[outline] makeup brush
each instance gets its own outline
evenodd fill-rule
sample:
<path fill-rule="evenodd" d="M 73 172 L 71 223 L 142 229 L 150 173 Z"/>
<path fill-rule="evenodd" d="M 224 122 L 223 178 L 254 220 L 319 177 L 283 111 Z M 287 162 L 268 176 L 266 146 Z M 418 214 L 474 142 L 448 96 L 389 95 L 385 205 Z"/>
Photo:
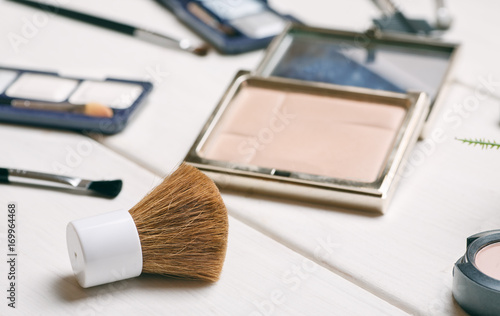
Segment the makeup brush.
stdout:
<path fill-rule="evenodd" d="M 80 285 L 85 288 L 138 276 L 142 273 L 160 274 L 178 278 L 201 280 L 213 282 L 219 278 L 226 252 L 228 229 L 228 218 L 226 208 L 215 184 L 199 170 L 187 164 L 183 164 L 129 211 L 120 210 L 70 222 L 67 227 L 67 244 L 72 268 Z"/>
<path fill-rule="evenodd" d="M 436 0 L 436 28 L 440 30 L 448 30 L 450 27 L 453 21 L 453 17 L 447 5 L 445 0 Z"/>
<path fill-rule="evenodd" d="M 16 99 L 5 97 L 0 97 L 0 106 L 5 105 L 9 105 L 15 108 L 21 108 L 26 109 L 50 111 L 61 112 L 77 113 L 89 116 L 109 118 L 113 117 L 113 110 L 105 105 L 95 102 L 90 102 L 86 104 L 74 104 L 66 102 L 59 102 L 61 103 L 54 102 L 36 101 L 32 101 Z"/>
<path fill-rule="evenodd" d="M 128 35 L 155 44 L 165 47 L 172 47 L 193 53 L 199 56 L 205 56 L 209 50 L 209 46 L 205 43 L 198 45 L 194 44 L 188 39 L 177 39 L 148 30 L 118 22 L 87 14 L 51 5 L 46 3 L 24 0 L 8 0 L 10 1 L 25 5 L 58 15 L 73 19 Z"/>
<path fill-rule="evenodd" d="M 107 197 L 114 198 L 120 193 L 122 186 L 122 180 L 95 181 L 72 177 L 38 172 L 15 169 L 0 168 L 0 183 L 30 184 L 31 185 L 40 185 L 48 187 L 64 188 L 95 193 Z"/>

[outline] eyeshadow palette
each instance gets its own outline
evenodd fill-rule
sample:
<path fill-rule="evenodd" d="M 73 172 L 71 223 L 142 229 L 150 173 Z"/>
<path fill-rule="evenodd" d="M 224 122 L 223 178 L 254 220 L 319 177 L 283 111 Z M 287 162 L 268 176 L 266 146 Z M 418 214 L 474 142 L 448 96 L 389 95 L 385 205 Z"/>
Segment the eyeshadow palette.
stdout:
<path fill-rule="evenodd" d="M 413 36 L 393 34 L 389 35 L 373 31 L 361 33 L 323 29 L 291 24 L 282 34 L 273 41 L 255 74 L 264 77 L 281 77 L 303 81 L 323 82 L 338 85 L 358 87 L 403 93 L 410 91 L 426 92 L 431 100 L 431 110 L 426 120 L 426 127 L 423 131 L 423 136 L 436 116 L 451 67 L 458 50 L 458 45 Z"/>
<path fill-rule="evenodd" d="M 286 25 L 286 20 L 277 14 L 267 8 L 267 4 L 263 1 L 259 0 L 240 0 L 239 2 L 229 1 L 198 1 L 191 2 L 197 4 L 205 9 L 209 13 L 217 17 L 222 20 L 227 21 L 226 23 L 241 33 L 250 38 L 265 38 L 278 35 L 282 32 Z"/>
<path fill-rule="evenodd" d="M 406 156 L 418 137 L 429 108 L 429 100 L 425 93 L 400 93 L 359 88 L 334 86 L 328 84 L 299 82 L 283 78 L 264 78 L 254 76 L 247 72 L 239 72 L 186 157 L 186 161 L 204 171 L 224 188 L 256 192 L 309 201 L 375 211 L 383 212 L 393 192 Z"/>
<path fill-rule="evenodd" d="M 267 47 L 273 38 L 285 29 L 289 21 L 298 22 L 294 17 L 282 14 L 273 9 L 266 0 L 157 0 L 176 15 L 179 20 L 186 24 L 206 40 L 219 51 L 226 54 L 237 54 Z"/>
<path fill-rule="evenodd" d="M 149 82 L 114 79 L 98 80 L 63 77 L 55 73 L 7 68 L 0 68 L 0 121 L 5 122 L 83 131 L 91 131 L 106 134 L 111 134 L 119 132 L 124 128 L 135 113 L 151 90 L 153 85 Z M 95 116 L 87 114 L 84 109 L 92 106 L 105 109 L 106 116 Z"/>

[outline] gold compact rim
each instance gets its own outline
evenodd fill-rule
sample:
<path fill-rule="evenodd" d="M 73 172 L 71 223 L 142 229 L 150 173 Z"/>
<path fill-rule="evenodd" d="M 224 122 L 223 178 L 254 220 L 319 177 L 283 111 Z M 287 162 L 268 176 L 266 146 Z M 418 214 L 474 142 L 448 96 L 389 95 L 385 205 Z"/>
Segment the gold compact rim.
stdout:
<path fill-rule="evenodd" d="M 398 180 L 407 156 L 417 139 L 422 127 L 424 119 L 429 109 L 429 100 L 426 94 L 421 92 L 412 92 L 405 94 L 385 91 L 312 82 L 305 82 L 289 79 L 272 77 L 266 78 L 255 76 L 246 71 L 241 71 L 236 76 L 205 125 L 185 158 L 186 162 L 205 172 L 215 180 L 222 188 L 255 191 L 277 195 L 289 196 L 291 191 L 296 196 L 301 196 L 297 191 L 310 192 L 306 195 L 302 195 L 302 198 L 321 196 L 310 200 L 332 204 L 336 204 L 334 198 L 331 202 L 329 193 L 335 192 L 339 199 L 350 201 L 349 203 L 340 203 L 361 206 L 366 205 L 380 212 L 383 208 L 386 200 L 391 195 Z M 352 99 L 405 107 L 406 114 L 395 138 L 392 149 L 381 172 L 374 182 L 369 183 L 309 174 L 216 160 L 206 159 L 199 154 L 200 150 L 216 127 L 222 116 L 240 90 L 242 85 L 287 91 L 301 92 L 318 95 Z M 363 200 L 369 200 L 369 202 L 357 203 Z"/>

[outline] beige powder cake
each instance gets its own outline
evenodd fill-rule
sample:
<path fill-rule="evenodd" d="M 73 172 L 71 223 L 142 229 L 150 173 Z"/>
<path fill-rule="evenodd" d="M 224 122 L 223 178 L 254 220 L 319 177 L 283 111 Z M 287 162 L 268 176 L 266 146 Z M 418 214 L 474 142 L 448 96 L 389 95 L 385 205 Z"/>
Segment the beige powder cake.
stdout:
<path fill-rule="evenodd" d="M 406 108 L 397 105 L 378 103 L 289 91 L 282 91 L 246 85 L 242 85 L 237 95 L 231 102 L 199 153 L 201 157 L 208 159 L 309 174 L 354 181 L 370 183 L 377 179 L 384 167 L 406 113 Z"/>

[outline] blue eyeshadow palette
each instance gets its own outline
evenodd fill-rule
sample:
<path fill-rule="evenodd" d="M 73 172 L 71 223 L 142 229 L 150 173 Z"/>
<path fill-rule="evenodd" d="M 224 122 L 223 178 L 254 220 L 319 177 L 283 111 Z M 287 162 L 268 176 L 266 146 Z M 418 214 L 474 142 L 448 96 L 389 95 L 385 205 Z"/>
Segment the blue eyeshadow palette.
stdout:
<path fill-rule="evenodd" d="M 421 136 L 424 136 L 436 115 L 452 64 L 455 59 L 459 45 L 432 40 L 415 36 L 394 34 L 389 35 L 374 31 L 363 33 L 351 32 L 316 28 L 300 25 L 289 25 L 271 44 L 264 58 L 256 71 L 256 75 L 266 77 L 281 77 L 297 80 L 388 91 L 402 93 L 409 91 L 427 92 L 431 100 L 431 109 Z"/>
<path fill-rule="evenodd" d="M 103 80 L 86 79 L 60 76 L 58 73 L 0 67 L 0 122 L 12 123 L 71 130 L 112 134 L 119 132 L 125 128 L 131 118 L 135 115 L 153 86 L 151 82 L 126 80 L 110 78 Z"/>
<path fill-rule="evenodd" d="M 180 20 L 191 28 L 222 53 L 229 54 L 237 54 L 266 47 L 276 35 L 280 34 L 290 21 L 299 23 L 294 17 L 282 14 L 271 8 L 266 0 L 157 0 L 176 15 Z"/>

